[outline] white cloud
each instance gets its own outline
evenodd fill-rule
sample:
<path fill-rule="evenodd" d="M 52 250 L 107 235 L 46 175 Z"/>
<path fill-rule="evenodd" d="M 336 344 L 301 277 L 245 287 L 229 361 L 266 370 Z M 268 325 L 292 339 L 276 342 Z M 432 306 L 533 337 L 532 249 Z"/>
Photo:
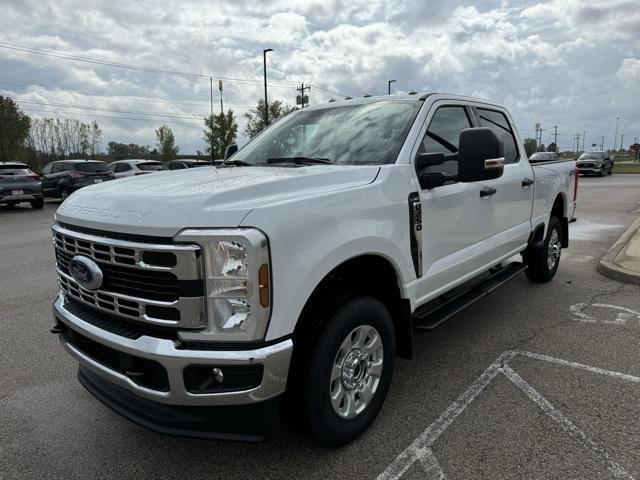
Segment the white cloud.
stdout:
<path fill-rule="evenodd" d="M 321 88 L 352 95 L 385 93 L 387 79 L 397 79 L 394 89 L 447 91 L 491 98 L 510 106 L 523 136 L 531 135 L 535 121 L 551 129 L 558 124 L 563 146 L 570 147 L 572 134 L 586 130 L 594 137 L 605 135 L 612 140 L 616 116 L 622 116 L 627 129 L 640 125 L 637 100 L 640 96 L 640 12 L 634 0 L 602 0 L 596 4 L 573 0 L 532 1 L 496 0 L 474 4 L 462 0 L 390 2 L 386 0 L 292 0 L 215 2 L 178 1 L 156 2 L 145 0 L 109 3 L 74 0 L 48 2 L 5 0 L 0 25 L 0 41 L 111 61 L 216 76 L 253 79 L 253 83 L 225 81 L 224 102 L 240 116 L 262 97 L 262 48 L 275 48 L 269 55 L 270 97 L 293 103 L 297 90 L 287 82 L 311 83 L 311 102 L 320 104 L 332 96 Z M 209 82 L 205 79 L 168 76 L 106 67 L 0 49 L 0 89 L 12 96 L 51 103 L 82 105 L 105 110 L 75 110 L 101 122 L 107 140 L 154 144 L 153 130 L 162 123 L 162 118 L 143 114 L 107 112 L 106 109 L 188 116 L 207 114 L 209 105 Z M 204 149 L 199 120 L 193 125 L 171 123 L 183 153 Z M 160 98 L 181 103 L 161 103 L 136 97 Z M 148 120 L 112 119 L 103 116 L 135 117 Z M 166 117 L 165 121 L 193 121 L 187 118 Z M 219 109 L 219 97 L 216 89 L 213 108 Z M 40 106 L 41 110 L 64 110 L 60 107 Z M 104 96 L 85 96 L 72 91 L 100 94 Z M 43 90 L 35 85 L 70 91 Z M 33 85 L 27 88 L 5 83 Z M 628 137 L 640 132 L 624 131 Z M 136 96 L 134 101 L 119 96 Z"/>

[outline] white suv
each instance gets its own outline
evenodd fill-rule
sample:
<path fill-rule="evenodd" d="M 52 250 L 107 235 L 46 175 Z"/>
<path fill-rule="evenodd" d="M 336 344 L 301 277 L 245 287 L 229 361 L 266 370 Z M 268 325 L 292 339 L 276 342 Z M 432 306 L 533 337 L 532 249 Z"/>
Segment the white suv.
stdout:
<path fill-rule="evenodd" d="M 167 168 L 162 162 L 139 159 L 131 159 L 127 160 L 123 160 L 115 161 L 109 164 L 109 168 L 113 171 L 115 177 L 119 178 L 150 173 L 160 171 L 167 170 Z"/>

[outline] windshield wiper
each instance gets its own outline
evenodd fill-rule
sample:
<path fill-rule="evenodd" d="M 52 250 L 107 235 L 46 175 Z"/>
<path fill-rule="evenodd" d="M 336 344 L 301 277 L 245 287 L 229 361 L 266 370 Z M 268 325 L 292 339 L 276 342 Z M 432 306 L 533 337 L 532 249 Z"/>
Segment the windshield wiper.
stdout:
<path fill-rule="evenodd" d="M 327 164 L 335 164 L 335 162 L 331 160 L 326 158 L 313 157 L 297 156 L 292 157 L 284 157 L 268 158 L 266 163 L 270 164 L 291 163 L 298 165 Z"/>
<path fill-rule="evenodd" d="M 239 166 L 254 166 L 254 164 L 237 159 L 231 159 L 223 162 L 222 165 Z"/>

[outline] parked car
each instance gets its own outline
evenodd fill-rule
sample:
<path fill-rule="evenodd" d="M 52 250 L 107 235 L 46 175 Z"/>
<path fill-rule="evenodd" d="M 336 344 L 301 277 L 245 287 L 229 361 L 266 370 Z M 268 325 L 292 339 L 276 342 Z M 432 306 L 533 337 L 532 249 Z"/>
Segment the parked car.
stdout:
<path fill-rule="evenodd" d="M 114 174 L 115 178 L 121 178 L 123 177 L 139 175 L 151 173 L 159 171 L 168 170 L 168 167 L 163 162 L 140 159 L 128 159 L 126 160 L 120 160 L 109 163 L 109 167 Z"/>
<path fill-rule="evenodd" d="M 0 162 L 0 204 L 5 204 L 12 206 L 24 202 L 29 202 L 34 209 L 42 209 L 44 204 L 40 176 L 33 172 L 26 164 L 18 162 Z"/>
<path fill-rule="evenodd" d="M 173 175 L 139 176 L 77 192 L 59 207 L 53 229 L 60 293 L 54 303 L 54 328 L 66 350 L 79 362 L 79 379 L 88 391 L 117 412 L 159 432 L 194 436 L 258 440 L 267 436 L 281 398 L 323 445 L 340 446 L 356 438 L 376 419 L 390 387 L 395 355 L 411 358 L 413 329 L 429 330 L 523 271 L 532 282 L 549 282 L 556 274 L 575 209 L 577 186 L 575 160 L 530 165 L 509 111 L 493 102 L 446 94 L 370 97 L 315 106 L 296 111 L 271 126 L 228 159 L 225 166 L 182 173 L 178 183 Z"/>
<path fill-rule="evenodd" d="M 546 162 L 561 161 L 562 159 L 558 156 L 556 152 L 537 152 L 532 154 L 529 158 L 530 163 Z"/>
<path fill-rule="evenodd" d="M 42 188 L 44 197 L 60 198 L 64 200 L 73 192 L 85 186 L 100 183 L 114 179 L 114 175 L 105 162 L 92 160 L 72 159 L 51 162 L 45 166 L 42 172 Z"/>
<path fill-rule="evenodd" d="M 613 169 L 614 163 L 613 156 L 601 151 L 595 151 L 593 152 L 585 152 L 581 154 L 577 161 L 577 166 L 581 174 L 593 174 L 603 176 L 611 174 Z"/>
<path fill-rule="evenodd" d="M 214 164 L 210 161 L 185 159 L 183 160 L 174 160 L 166 162 L 166 166 L 167 166 L 169 170 L 174 170 L 191 168 L 208 166 L 212 166 Z"/>

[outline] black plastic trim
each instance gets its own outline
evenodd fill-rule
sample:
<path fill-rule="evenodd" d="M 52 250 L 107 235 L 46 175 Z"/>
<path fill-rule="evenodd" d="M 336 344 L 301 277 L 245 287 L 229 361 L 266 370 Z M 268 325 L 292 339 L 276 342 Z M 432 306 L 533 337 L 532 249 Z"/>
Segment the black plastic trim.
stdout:
<path fill-rule="evenodd" d="M 245 405 L 221 406 L 183 406 L 162 404 L 139 397 L 131 392 L 107 381 L 83 367 L 79 367 L 78 378 L 81 384 L 95 397 L 112 410 L 139 425 L 162 434 L 186 437 L 251 442 L 265 441 L 272 433 L 276 424 L 278 401 L 278 397 L 262 402 Z"/>

